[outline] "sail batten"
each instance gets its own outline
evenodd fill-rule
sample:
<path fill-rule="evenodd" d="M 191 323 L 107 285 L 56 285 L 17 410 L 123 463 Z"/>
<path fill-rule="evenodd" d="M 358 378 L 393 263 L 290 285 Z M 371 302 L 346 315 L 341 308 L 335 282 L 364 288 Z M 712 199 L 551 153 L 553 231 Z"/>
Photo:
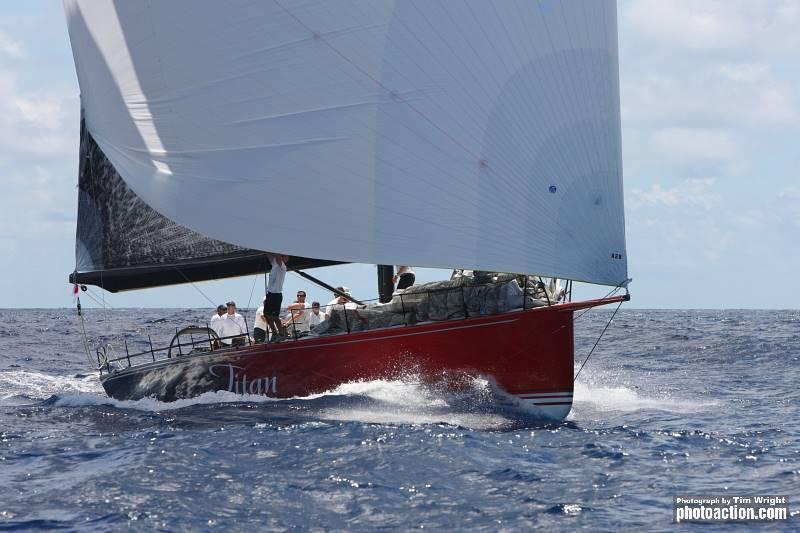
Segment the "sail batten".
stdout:
<path fill-rule="evenodd" d="M 89 132 L 132 192 L 156 212 L 199 235 L 243 249 L 280 251 L 293 256 L 325 258 L 330 261 L 543 273 L 615 286 L 627 279 L 623 205 L 616 14 L 614 1 L 522 2 L 467 0 L 451 3 L 378 0 L 345 0 L 336 3 L 283 0 L 257 3 L 235 0 L 222 4 L 205 0 L 131 4 L 99 0 L 64 1 Z"/>

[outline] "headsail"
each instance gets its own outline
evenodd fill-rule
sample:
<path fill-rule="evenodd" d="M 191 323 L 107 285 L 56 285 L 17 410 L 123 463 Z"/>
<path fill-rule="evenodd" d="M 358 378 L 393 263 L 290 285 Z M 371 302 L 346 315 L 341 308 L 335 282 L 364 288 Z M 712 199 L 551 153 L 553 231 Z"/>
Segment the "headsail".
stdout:
<path fill-rule="evenodd" d="M 463 0 L 459 2 L 344 0 L 337 2 L 176 0 L 169 2 L 113 2 L 109 0 L 64 0 L 88 129 L 130 188 L 157 212 L 203 235 L 242 247 L 341 261 L 538 273 L 616 286 L 627 278 L 623 211 L 616 12 L 614 0 L 560 2 Z M 225 224 L 217 216 L 221 208 L 233 213 Z"/>

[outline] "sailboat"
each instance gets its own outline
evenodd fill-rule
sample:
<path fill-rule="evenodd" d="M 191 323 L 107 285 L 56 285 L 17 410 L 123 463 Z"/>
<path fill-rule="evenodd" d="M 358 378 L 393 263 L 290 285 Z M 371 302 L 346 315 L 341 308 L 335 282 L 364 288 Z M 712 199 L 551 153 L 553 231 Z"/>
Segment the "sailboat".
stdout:
<path fill-rule="evenodd" d="M 110 396 L 121 399 L 157 398 L 168 401 L 214 391 L 289 397 L 321 393 L 353 380 L 392 378 L 411 372 L 424 380 L 456 386 L 465 378 L 484 377 L 507 402 L 537 417 L 559 421 L 571 411 L 574 373 L 573 316 L 576 311 L 626 300 L 628 279 L 624 224 L 616 8 L 614 0 L 546 2 L 343 0 L 339 2 L 177 0 L 169 2 L 116 2 L 109 0 L 63 1 L 82 99 L 76 265 L 69 282 L 113 292 L 267 272 L 267 252 L 290 255 L 289 271 L 349 263 L 467 269 L 486 273 L 486 284 L 456 279 L 445 283 L 445 299 L 455 312 L 423 314 L 437 296 L 427 289 L 386 297 L 381 311 L 396 317 L 374 328 L 346 310 L 338 331 L 272 344 L 220 345 L 202 324 L 178 333 L 169 347 L 141 352 L 96 350 L 102 385 Z M 561 295 L 541 306 L 526 287 L 532 275 L 607 286 L 626 293 L 577 302 Z M 476 305 L 477 296 L 512 291 L 517 303 Z M 377 313 L 375 306 L 361 309 L 361 317 Z"/>

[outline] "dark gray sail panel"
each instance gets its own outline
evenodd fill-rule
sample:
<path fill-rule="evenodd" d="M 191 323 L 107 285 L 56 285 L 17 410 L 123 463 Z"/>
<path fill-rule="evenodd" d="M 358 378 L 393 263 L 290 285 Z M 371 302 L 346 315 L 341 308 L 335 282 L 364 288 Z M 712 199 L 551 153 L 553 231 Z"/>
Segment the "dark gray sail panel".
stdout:
<path fill-rule="evenodd" d="M 269 270 L 269 263 L 264 252 L 244 248 L 206 237 L 178 224 L 154 210 L 131 190 L 97 144 L 81 119 L 79 178 L 78 215 L 76 241 L 76 272 L 69 276 L 72 283 L 97 285 L 111 292 L 246 275 Z M 336 262 L 294 257 L 289 264 L 290 269 L 309 268 L 334 264 Z"/>

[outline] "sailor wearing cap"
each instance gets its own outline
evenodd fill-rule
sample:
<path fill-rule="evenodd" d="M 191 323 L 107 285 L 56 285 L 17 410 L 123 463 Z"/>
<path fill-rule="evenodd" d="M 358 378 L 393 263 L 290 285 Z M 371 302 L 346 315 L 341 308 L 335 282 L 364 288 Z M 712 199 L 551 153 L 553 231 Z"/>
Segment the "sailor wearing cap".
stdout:
<path fill-rule="evenodd" d="M 217 310 L 216 314 L 212 316 L 209 322 L 209 328 L 215 332 L 219 336 L 221 336 L 220 331 L 220 321 L 224 320 L 224 316 L 227 310 L 226 306 L 222 304 L 217 306 Z"/>

